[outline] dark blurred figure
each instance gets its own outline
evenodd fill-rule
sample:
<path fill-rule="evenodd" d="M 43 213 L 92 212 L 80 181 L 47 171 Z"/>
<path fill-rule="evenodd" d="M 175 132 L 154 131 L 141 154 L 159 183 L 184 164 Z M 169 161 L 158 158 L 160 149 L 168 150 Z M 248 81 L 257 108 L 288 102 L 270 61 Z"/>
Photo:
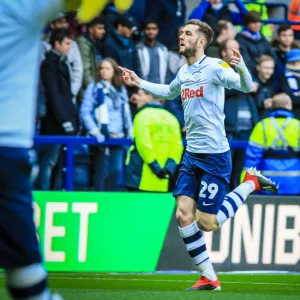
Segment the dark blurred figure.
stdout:
<path fill-rule="evenodd" d="M 266 117 L 270 111 L 272 107 L 272 97 L 277 94 L 283 91 L 283 90 L 277 75 L 274 72 L 275 66 L 275 62 L 272 56 L 262 55 L 259 59 L 257 64 L 256 71 L 253 76 L 254 88 L 252 94 L 254 98 L 259 112 L 260 118 Z"/>
<path fill-rule="evenodd" d="M 231 22 L 224 20 L 220 20 L 217 25 L 216 27 L 215 34 L 215 38 L 213 42 L 211 43 L 205 51 L 206 56 L 217 58 L 221 58 L 220 47 L 221 49 L 221 44 L 225 42 L 226 40 L 230 40 L 234 39 L 235 34 L 233 26 Z"/>
<path fill-rule="evenodd" d="M 155 21 L 151 20 L 147 20 L 144 25 L 144 40 L 137 45 L 137 49 L 140 65 L 144 67 L 140 70 L 142 70 L 142 74 L 141 78 L 154 83 L 158 83 L 165 84 L 167 80 L 168 62 L 168 49 L 162 44 L 156 40 L 159 30 L 158 25 Z"/>
<path fill-rule="evenodd" d="M 47 111 L 45 116 L 41 122 L 40 135 L 74 135 L 78 129 L 78 115 L 75 105 L 72 100 L 71 80 L 69 68 L 66 62 L 68 54 L 72 45 L 72 39 L 68 32 L 64 29 L 55 29 L 51 35 L 50 42 L 52 49 L 46 55 L 46 57 L 41 66 L 41 78 L 45 91 Z M 42 144 L 38 150 L 39 155 L 40 169 L 36 184 L 37 190 L 49 190 L 53 168 L 54 168 L 58 161 L 61 145 L 54 145 Z"/>
<path fill-rule="evenodd" d="M 126 14 L 119 16 L 116 22 L 116 28 L 112 30 L 110 34 L 106 38 L 104 42 L 104 57 L 110 57 L 114 59 L 118 64 L 124 67 L 132 70 L 141 76 L 141 70 L 140 66 L 137 52 L 135 44 L 132 39 L 132 35 L 137 28 L 137 26 L 133 18 Z"/>
<path fill-rule="evenodd" d="M 272 43 L 272 47 L 273 45 L 276 55 L 276 61 L 275 70 L 280 74 L 281 74 L 285 71 L 286 59 L 287 52 L 288 52 L 292 49 L 299 48 L 300 44 L 296 42 L 294 36 L 294 32 L 290 25 L 284 24 L 279 26 L 277 32 L 277 36 L 273 42 Z"/>
<path fill-rule="evenodd" d="M 250 11 L 245 14 L 244 19 L 244 27 L 242 31 L 237 34 L 236 38 L 240 45 L 241 53 L 246 64 L 249 69 L 253 72 L 255 72 L 258 59 L 263 55 L 267 55 L 272 56 L 275 60 L 275 54 L 270 44 L 262 34 L 261 29 L 262 22 L 261 21 L 261 16 L 258 12 Z"/>
<path fill-rule="evenodd" d="M 247 10 L 242 0 L 235 0 L 234 2 L 238 9 L 238 12 L 230 10 L 229 5 L 225 3 L 227 1 L 219 0 L 208 0 L 206 1 L 201 1 L 199 5 L 193 11 L 189 17 L 189 19 L 198 19 L 209 24 L 215 31 L 217 27 L 218 21 L 222 20 L 226 20 L 234 24 L 234 25 L 238 25 L 243 24 L 243 20 L 245 13 L 246 15 Z"/>
<path fill-rule="evenodd" d="M 176 46 L 177 40 L 178 29 L 184 24 L 186 11 L 186 6 L 184 0 L 147 0 L 146 5 L 146 10 L 145 19 L 151 19 L 157 22 L 160 31 L 157 39 L 169 49 L 171 49 Z"/>
<path fill-rule="evenodd" d="M 91 21 L 87 26 L 88 31 L 77 39 L 77 41 L 82 58 L 83 64 L 83 71 L 84 69 L 83 78 L 83 82 L 81 96 L 82 96 L 85 90 L 89 84 L 95 80 L 96 75 L 98 71 L 97 64 L 100 63 L 103 58 L 103 40 L 105 33 L 105 21 L 102 16 L 98 16 L 98 17 Z"/>

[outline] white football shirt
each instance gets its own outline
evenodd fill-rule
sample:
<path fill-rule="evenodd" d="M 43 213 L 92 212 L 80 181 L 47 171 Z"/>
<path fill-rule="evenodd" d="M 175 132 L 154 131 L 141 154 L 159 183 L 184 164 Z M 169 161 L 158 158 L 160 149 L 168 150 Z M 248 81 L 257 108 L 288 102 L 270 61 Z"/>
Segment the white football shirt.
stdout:
<path fill-rule="evenodd" d="M 140 87 L 158 97 L 171 100 L 180 95 L 184 111 L 185 124 L 187 136 L 187 151 L 194 153 L 222 153 L 229 150 L 229 145 L 226 136 L 224 125 L 224 121 L 225 117 L 224 112 L 224 88 L 234 88 L 244 92 L 252 92 L 252 77 L 242 61 L 238 75 L 228 64 L 219 59 L 203 56 L 200 60 L 189 66 L 186 64 L 179 70 L 175 79 L 168 85 L 155 84 L 142 80 Z"/>

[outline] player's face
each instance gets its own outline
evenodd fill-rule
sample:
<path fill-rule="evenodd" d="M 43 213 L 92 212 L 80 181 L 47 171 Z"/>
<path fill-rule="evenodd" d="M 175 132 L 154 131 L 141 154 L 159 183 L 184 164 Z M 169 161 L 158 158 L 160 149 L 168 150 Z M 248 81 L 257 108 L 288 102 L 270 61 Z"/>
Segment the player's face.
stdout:
<path fill-rule="evenodd" d="M 192 56 L 195 55 L 199 48 L 203 47 L 205 45 L 206 41 L 204 37 L 203 37 L 199 34 L 199 30 L 197 25 L 189 24 L 182 28 L 179 38 L 179 44 L 180 48 L 179 49 L 179 53 L 187 58 Z"/>
<path fill-rule="evenodd" d="M 155 40 L 155 39 L 157 36 L 159 31 L 158 28 L 157 24 L 153 23 L 149 23 L 146 27 L 144 31 L 145 32 L 145 36 L 147 40 Z"/>
<path fill-rule="evenodd" d="M 275 62 L 270 60 L 271 61 L 265 61 L 261 63 L 258 67 L 258 71 L 260 76 L 261 77 L 266 80 L 270 79 L 274 72 Z"/>
<path fill-rule="evenodd" d="M 110 82 L 112 81 L 114 75 L 114 71 L 113 67 L 110 62 L 104 60 L 101 64 L 100 69 L 100 77 L 101 79 L 106 80 Z"/>
<path fill-rule="evenodd" d="M 70 49 L 72 45 L 72 40 L 68 38 L 63 38 L 65 39 L 61 42 L 58 42 L 58 40 L 55 44 L 55 50 L 60 53 L 60 54 L 64 56 L 68 56 Z"/>
<path fill-rule="evenodd" d="M 294 41 L 294 33 L 292 29 L 287 29 L 289 30 L 283 31 L 278 35 L 278 39 L 280 43 L 281 44 L 285 47 L 290 47 Z"/>

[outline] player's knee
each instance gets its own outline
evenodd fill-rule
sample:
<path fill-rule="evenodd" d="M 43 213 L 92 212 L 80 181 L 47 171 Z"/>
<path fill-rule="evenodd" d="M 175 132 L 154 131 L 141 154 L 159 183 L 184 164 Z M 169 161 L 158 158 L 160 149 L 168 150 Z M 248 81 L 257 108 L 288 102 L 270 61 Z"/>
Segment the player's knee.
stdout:
<path fill-rule="evenodd" d="M 211 223 L 209 220 L 205 220 L 199 219 L 201 220 L 197 220 L 197 224 L 200 230 L 201 230 L 205 232 L 210 232 L 215 230 L 215 226 L 212 221 Z"/>
<path fill-rule="evenodd" d="M 193 223 L 194 221 L 194 216 L 191 211 L 190 213 L 187 209 L 181 208 L 178 207 L 176 211 L 176 218 L 178 222 L 181 226 L 187 226 Z"/>

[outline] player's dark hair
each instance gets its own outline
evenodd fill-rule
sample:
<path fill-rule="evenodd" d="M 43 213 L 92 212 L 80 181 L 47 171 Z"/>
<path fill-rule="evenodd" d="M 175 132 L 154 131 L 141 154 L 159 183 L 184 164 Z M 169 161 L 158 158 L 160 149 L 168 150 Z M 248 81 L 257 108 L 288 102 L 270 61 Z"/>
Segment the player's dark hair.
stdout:
<path fill-rule="evenodd" d="M 198 26 L 199 30 L 200 33 L 203 34 L 206 40 L 206 44 L 204 45 L 204 49 L 206 49 L 213 40 L 214 38 L 214 32 L 213 30 L 208 24 L 197 19 L 192 19 L 185 22 L 184 26 L 189 25 L 194 25 Z"/>
<path fill-rule="evenodd" d="M 66 38 L 72 39 L 71 35 L 69 31 L 70 30 L 60 28 L 52 31 L 51 34 L 49 42 L 54 50 L 55 42 L 59 42 L 60 43 Z"/>
<path fill-rule="evenodd" d="M 279 26 L 277 30 L 277 35 L 280 35 L 282 31 L 283 32 L 284 32 L 288 30 L 292 29 L 290 25 L 286 24 L 283 24 Z"/>

